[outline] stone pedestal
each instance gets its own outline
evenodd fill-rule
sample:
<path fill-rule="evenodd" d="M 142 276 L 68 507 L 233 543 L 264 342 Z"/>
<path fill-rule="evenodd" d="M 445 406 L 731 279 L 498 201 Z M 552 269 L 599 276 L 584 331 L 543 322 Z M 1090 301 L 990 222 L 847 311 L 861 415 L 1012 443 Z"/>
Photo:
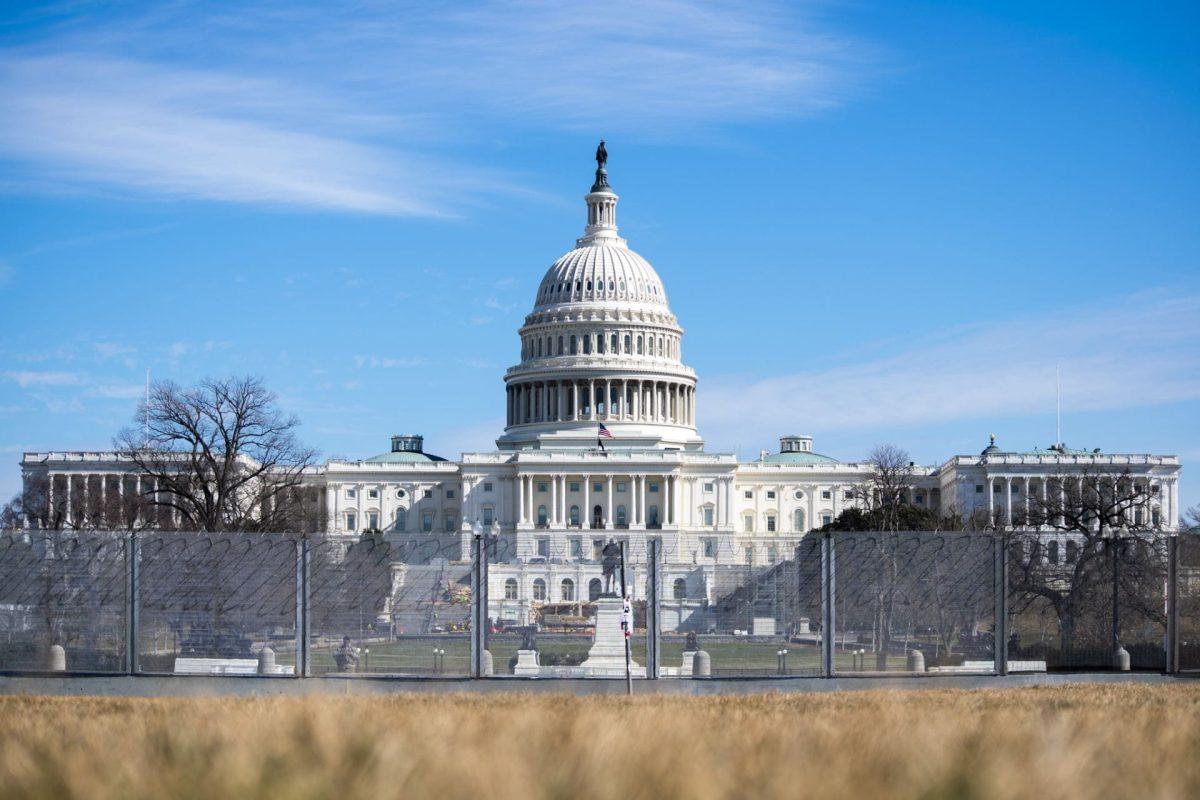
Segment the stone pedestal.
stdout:
<path fill-rule="evenodd" d="M 598 677 L 625 677 L 625 646 L 624 633 L 621 628 L 622 600 L 616 597 L 601 597 L 596 600 L 596 614 L 594 639 L 587 658 L 580 666 L 588 675 Z M 631 660 L 630 665 L 631 674 L 636 677 L 644 677 L 646 672 L 644 667 Z"/>
<path fill-rule="evenodd" d="M 679 677 L 684 678 L 691 677 L 692 673 L 695 655 L 696 651 L 685 650 L 682 654 L 682 662 L 680 668 Z"/>
<path fill-rule="evenodd" d="M 514 674 L 518 676 L 539 676 L 541 669 L 538 657 L 538 652 L 535 650 L 518 650 L 517 655 L 517 663 L 514 669 Z"/>

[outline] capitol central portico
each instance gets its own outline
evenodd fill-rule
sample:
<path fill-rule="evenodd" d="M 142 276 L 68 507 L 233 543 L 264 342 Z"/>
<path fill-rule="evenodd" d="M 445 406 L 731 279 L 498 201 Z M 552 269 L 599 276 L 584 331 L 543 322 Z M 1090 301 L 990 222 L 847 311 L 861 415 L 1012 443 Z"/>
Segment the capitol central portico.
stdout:
<path fill-rule="evenodd" d="M 683 332 L 658 272 L 617 234 L 618 195 L 609 183 L 603 144 L 594 181 L 585 198 L 584 234 L 543 275 L 519 333 L 519 361 L 504 373 L 506 425 L 492 452 L 464 453 L 457 462 L 429 454 L 420 435 L 393 436 L 389 450 L 365 459 L 329 461 L 310 475 L 320 527 L 348 538 L 379 531 L 412 560 L 468 560 L 476 527 L 497 536 L 499 557 L 489 573 L 490 616 L 499 620 L 529 622 L 541 604 L 585 601 L 600 593 L 599 551 L 610 537 L 624 542 L 634 567 L 633 595 L 640 598 L 648 541 L 661 541 L 664 608 L 679 626 L 715 602 L 715 571 L 784 562 L 804 536 L 853 506 L 872 470 L 866 463 L 841 461 L 816 451 L 810 435 L 782 435 L 777 451 L 740 464 L 733 454 L 707 453 L 697 429 L 697 374 L 683 362 Z M 916 506 L 1012 522 L 1033 493 L 1046 491 L 1051 477 L 1103 473 L 1145 483 L 1152 499 L 1147 518 L 1129 524 L 1177 529 L 1179 460 L 1174 456 L 1071 450 L 1062 445 L 1022 452 L 1006 451 L 993 442 L 979 454 L 954 456 L 939 466 L 918 467 L 908 500 Z M 132 481 L 129 464 L 114 453 L 26 452 L 21 465 L 26 481 L 45 480 L 52 497 L 66 497 L 68 525 Z"/>

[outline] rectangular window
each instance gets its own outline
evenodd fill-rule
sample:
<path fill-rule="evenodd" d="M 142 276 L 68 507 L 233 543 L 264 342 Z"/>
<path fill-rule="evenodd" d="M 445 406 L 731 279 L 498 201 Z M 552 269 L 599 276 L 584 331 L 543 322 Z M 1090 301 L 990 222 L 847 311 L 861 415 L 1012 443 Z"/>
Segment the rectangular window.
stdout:
<path fill-rule="evenodd" d="M 828 490 L 821 491 L 821 498 L 827 500 L 832 498 L 832 492 Z"/>
<path fill-rule="evenodd" d="M 569 540 L 569 554 L 571 558 L 575 558 L 577 559 L 582 558 L 582 540 L 578 537 L 571 537 Z"/>
<path fill-rule="evenodd" d="M 753 497 L 753 492 L 748 490 L 744 492 L 744 499 L 752 499 Z"/>
<path fill-rule="evenodd" d="M 454 532 L 456 529 L 456 518 L 454 514 L 447 513 L 445 516 L 445 532 Z"/>
<path fill-rule="evenodd" d="M 618 481 L 615 485 L 615 492 L 626 492 L 626 484 L 622 481 Z"/>
<path fill-rule="evenodd" d="M 356 489 L 352 488 L 346 488 L 346 496 L 349 498 L 356 498 L 357 494 Z"/>
<path fill-rule="evenodd" d="M 542 557 L 549 558 L 549 551 L 550 541 L 548 537 L 539 537 L 537 540 L 537 555 Z"/>
<path fill-rule="evenodd" d="M 704 556 L 708 558 L 716 558 L 716 540 L 712 538 L 705 538 L 703 541 L 703 548 Z"/>
<path fill-rule="evenodd" d="M 431 499 L 433 496 L 433 491 L 430 489 L 425 489 L 423 492 L 423 497 L 426 499 Z"/>
<path fill-rule="evenodd" d="M 445 495 L 447 499 L 453 499 L 455 496 L 455 490 L 451 489 L 447 489 Z"/>
<path fill-rule="evenodd" d="M 593 491 L 597 493 L 603 493 L 603 484 L 600 482 L 593 482 Z"/>
<path fill-rule="evenodd" d="M 427 511 L 422 513 L 422 532 L 433 532 L 434 516 L 433 512 Z"/>
<path fill-rule="evenodd" d="M 485 482 L 483 485 L 483 491 L 489 493 L 493 491 L 493 482 Z"/>
<path fill-rule="evenodd" d="M 714 523 L 714 508 L 710 506 L 703 509 L 704 524 L 711 527 Z"/>
<path fill-rule="evenodd" d="M 714 483 L 710 482 L 703 483 L 703 491 L 706 493 L 712 493 L 714 490 Z"/>
<path fill-rule="evenodd" d="M 854 495 L 852 491 L 845 491 L 844 494 L 844 499 L 847 500 L 852 500 Z"/>
<path fill-rule="evenodd" d="M 655 483 L 651 483 L 649 486 L 649 492 L 654 493 L 659 492 L 659 484 Z"/>
<path fill-rule="evenodd" d="M 778 559 L 778 553 L 777 546 L 771 544 L 768 548 L 768 559 L 769 563 L 773 564 L 777 563 Z"/>
<path fill-rule="evenodd" d="M 569 487 L 569 491 L 576 492 L 580 491 L 580 484 L 577 482 L 570 482 Z"/>
<path fill-rule="evenodd" d="M 766 493 L 767 500 L 772 500 L 776 499 L 776 492 L 772 490 L 768 490 Z"/>
<path fill-rule="evenodd" d="M 540 493 L 546 493 L 548 490 L 548 484 L 543 482 L 537 483 L 537 491 Z"/>
<path fill-rule="evenodd" d="M 374 512 L 369 512 L 366 517 L 367 521 L 367 526 L 369 529 L 376 530 L 379 528 L 379 520 L 378 513 Z"/>
<path fill-rule="evenodd" d="M 744 532 L 750 533 L 753 532 L 754 527 L 753 522 L 753 517 L 748 515 L 744 517 Z"/>
<path fill-rule="evenodd" d="M 357 518 L 354 513 L 350 513 L 346 515 L 346 529 L 352 531 L 357 529 Z"/>
<path fill-rule="evenodd" d="M 828 514 L 821 515 L 822 526 L 827 525 L 832 522 L 832 516 Z"/>
<path fill-rule="evenodd" d="M 916 494 L 915 497 L 915 503 L 919 505 L 924 503 L 924 494 Z"/>
<path fill-rule="evenodd" d="M 484 527 L 492 527 L 494 520 L 494 510 L 490 507 L 484 507 L 482 515 L 482 523 Z"/>
<path fill-rule="evenodd" d="M 769 516 L 766 518 L 767 532 L 776 532 L 776 516 Z"/>
<path fill-rule="evenodd" d="M 977 484 L 975 486 L 975 493 L 980 494 L 982 494 L 984 489 L 983 485 Z"/>
<path fill-rule="evenodd" d="M 372 499 L 376 499 L 379 497 L 379 493 L 377 489 L 368 489 L 368 497 Z"/>
<path fill-rule="evenodd" d="M 603 539 L 592 539 L 592 559 L 597 561 L 601 559 L 602 550 L 605 543 Z"/>

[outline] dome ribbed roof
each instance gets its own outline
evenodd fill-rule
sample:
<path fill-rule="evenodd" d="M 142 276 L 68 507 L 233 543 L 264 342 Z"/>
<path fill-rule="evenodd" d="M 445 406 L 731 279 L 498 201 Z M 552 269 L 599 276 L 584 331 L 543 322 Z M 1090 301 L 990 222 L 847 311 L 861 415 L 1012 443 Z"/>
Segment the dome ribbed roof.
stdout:
<path fill-rule="evenodd" d="M 540 284 L 535 304 L 538 309 L 561 303 L 594 302 L 639 302 L 667 306 L 667 299 L 663 283 L 649 262 L 635 252 L 619 245 L 606 244 L 578 247 L 559 258 L 549 269 Z"/>

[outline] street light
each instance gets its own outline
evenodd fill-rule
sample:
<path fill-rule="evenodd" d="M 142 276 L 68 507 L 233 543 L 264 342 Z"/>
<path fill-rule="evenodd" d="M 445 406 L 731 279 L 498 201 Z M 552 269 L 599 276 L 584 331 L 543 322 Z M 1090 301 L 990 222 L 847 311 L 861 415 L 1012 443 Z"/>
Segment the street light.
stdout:
<path fill-rule="evenodd" d="M 367 646 L 364 650 L 364 672 L 369 672 L 369 658 L 370 650 Z"/>
<path fill-rule="evenodd" d="M 784 647 L 777 651 L 778 665 L 778 671 L 780 675 L 787 675 L 786 659 L 788 652 L 788 648 Z"/>

